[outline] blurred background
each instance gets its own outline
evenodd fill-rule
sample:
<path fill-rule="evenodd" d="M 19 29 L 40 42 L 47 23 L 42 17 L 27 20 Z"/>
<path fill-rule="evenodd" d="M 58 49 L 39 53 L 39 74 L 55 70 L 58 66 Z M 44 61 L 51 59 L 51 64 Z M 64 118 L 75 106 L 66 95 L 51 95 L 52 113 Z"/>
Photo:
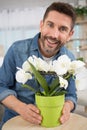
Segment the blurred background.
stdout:
<path fill-rule="evenodd" d="M 58 0 L 0 0 L 0 56 L 4 56 L 11 44 L 16 41 L 22 39 L 33 37 L 39 30 L 39 23 L 43 16 L 43 14 L 47 6 L 51 4 L 53 2 L 60 1 Z M 82 57 L 83 57 L 86 62 L 87 62 L 87 56 L 86 52 L 87 46 L 87 28 L 86 30 L 87 24 L 87 20 L 86 18 L 87 14 L 87 10 L 85 11 L 85 9 L 82 8 L 85 7 L 87 8 L 87 0 L 61 0 L 61 1 L 70 3 L 72 5 L 77 9 L 78 17 L 80 16 L 79 21 L 78 19 L 75 27 L 75 31 L 74 35 L 69 43 L 67 43 L 67 47 L 74 53 L 77 58 Z M 84 11 L 86 12 L 85 15 L 84 14 L 83 10 Z M 84 16 L 86 17 L 84 19 L 83 15 Z"/>

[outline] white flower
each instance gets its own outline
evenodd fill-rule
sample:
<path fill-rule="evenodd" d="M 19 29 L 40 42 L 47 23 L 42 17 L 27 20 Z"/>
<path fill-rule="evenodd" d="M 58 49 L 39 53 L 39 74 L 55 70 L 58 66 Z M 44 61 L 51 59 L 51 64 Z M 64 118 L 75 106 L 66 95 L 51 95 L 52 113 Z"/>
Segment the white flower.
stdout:
<path fill-rule="evenodd" d="M 68 81 L 63 78 L 59 76 L 60 86 L 60 87 L 64 87 L 66 89 L 68 86 Z"/>
<path fill-rule="evenodd" d="M 71 62 L 70 67 L 68 71 L 71 73 L 73 73 L 75 75 L 76 74 L 84 67 L 85 63 L 79 60 L 75 60 Z"/>
<path fill-rule="evenodd" d="M 80 72 L 83 67 L 84 67 L 85 63 L 81 61 L 77 60 L 71 61 L 71 60 L 67 55 L 63 55 L 61 56 L 56 60 L 52 61 L 48 63 L 42 59 L 37 57 L 33 55 L 34 56 L 31 56 L 23 63 L 22 68 L 23 69 L 19 68 L 18 69 L 18 70 L 16 74 L 16 80 L 20 83 L 24 84 L 30 79 L 32 79 L 32 76 L 33 74 L 40 85 L 44 90 L 44 95 L 49 95 L 47 94 L 52 95 L 58 94 L 61 92 L 57 90 L 56 89 L 58 86 L 61 88 L 62 88 L 66 89 L 68 86 L 68 82 L 69 78 L 75 75 L 79 72 Z M 59 80 L 58 80 L 55 78 L 51 85 L 54 87 L 52 87 L 51 88 L 55 87 L 55 94 L 51 92 L 50 94 L 49 91 L 49 85 L 45 79 L 46 78 L 42 75 L 39 74 L 42 74 L 38 71 L 43 71 L 47 73 L 48 72 L 55 72 L 59 78 Z M 32 86 L 30 86 L 28 87 L 31 88 L 32 91 Z M 39 90 L 38 93 L 42 94 Z M 36 92 L 36 91 L 37 90 L 33 91 Z M 65 93 L 64 90 L 63 93 Z M 57 94 L 56 91 L 58 92 Z M 57 83 L 54 83 L 55 82 Z"/>
<path fill-rule="evenodd" d="M 36 62 L 34 56 L 35 58 L 34 54 L 32 57 L 31 55 L 28 59 L 28 61 L 36 67 Z"/>
<path fill-rule="evenodd" d="M 30 65 L 28 61 L 28 60 L 24 62 L 22 66 L 23 70 L 27 72 L 31 72 L 30 71 L 32 72 Z"/>
<path fill-rule="evenodd" d="M 29 56 L 28 61 L 34 65 L 37 70 L 42 71 L 48 72 L 50 69 L 50 65 L 45 61 L 40 58 L 37 57 L 34 55 L 30 57 Z M 27 68 L 29 66 L 25 67 L 27 66 L 22 67 L 25 68 L 26 67 Z M 30 69 L 30 65 L 29 68 L 26 70 Z"/>
<path fill-rule="evenodd" d="M 49 65 L 46 63 L 48 62 L 46 62 L 40 58 L 33 57 L 36 59 L 34 59 L 36 63 L 36 66 L 37 70 L 42 71 L 48 72 L 49 68 Z"/>
<path fill-rule="evenodd" d="M 54 70 L 57 74 L 58 75 L 62 75 L 66 74 L 71 62 L 71 60 L 67 57 L 69 56 L 63 55 L 61 56 L 57 59 L 58 60 L 53 61 L 53 66 Z"/>
<path fill-rule="evenodd" d="M 24 71 L 28 72 L 32 72 L 29 62 L 35 66 L 36 68 L 36 62 L 34 60 L 33 56 L 31 56 L 23 63 L 22 67 Z"/>
<path fill-rule="evenodd" d="M 32 77 L 30 73 L 26 73 L 23 69 L 19 68 L 17 69 L 19 69 L 16 74 L 16 80 L 20 83 L 26 84 L 25 83 L 29 80 L 27 79 L 32 79 Z"/>

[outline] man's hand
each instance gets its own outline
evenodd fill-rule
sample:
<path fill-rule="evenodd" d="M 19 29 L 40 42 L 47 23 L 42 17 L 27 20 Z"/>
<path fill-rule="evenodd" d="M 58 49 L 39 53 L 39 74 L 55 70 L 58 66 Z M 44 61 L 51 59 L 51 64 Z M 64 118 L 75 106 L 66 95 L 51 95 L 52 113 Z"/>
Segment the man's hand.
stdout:
<path fill-rule="evenodd" d="M 28 104 L 30 105 L 24 105 L 20 111 L 20 115 L 27 121 L 31 122 L 31 123 L 39 125 L 37 124 L 41 124 L 42 118 L 40 114 L 40 112 L 38 108 L 34 105 L 32 104 Z"/>
<path fill-rule="evenodd" d="M 25 120 L 35 124 L 41 124 L 42 118 L 40 114 L 40 111 L 39 110 L 35 105 L 31 104 L 26 104 L 18 100 L 15 96 L 11 95 L 9 96 L 2 101 L 2 102 L 4 105 L 18 113 L 18 114 L 22 116 L 23 120 L 24 118 Z"/>
<path fill-rule="evenodd" d="M 42 118 L 40 114 L 40 112 L 38 108 L 36 106 L 32 104 L 26 104 L 18 100 L 15 96 L 11 95 L 9 96 L 2 101 L 3 104 L 9 108 L 15 111 L 21 115 L 25 120 L 35 124 L 41 124 Z M 67 121 L 69 119 L 71 110 L 75 107 L 74 106 L 73 102 L 68 100 L 68 101 L 65 102 L 62 112 L 62 115 L 60 119 L 60 122 L 63 123 Z"/>
<path fill-rule="evenodd" d="M 74 104 L 70 101 L 66 101 L 63 108 L 62 113 L 62 117 L 61 115 L 60 121 L 62 124 L 66 122 L 70 117 L 70 113 L 73 108 L 74 108 Z"/>

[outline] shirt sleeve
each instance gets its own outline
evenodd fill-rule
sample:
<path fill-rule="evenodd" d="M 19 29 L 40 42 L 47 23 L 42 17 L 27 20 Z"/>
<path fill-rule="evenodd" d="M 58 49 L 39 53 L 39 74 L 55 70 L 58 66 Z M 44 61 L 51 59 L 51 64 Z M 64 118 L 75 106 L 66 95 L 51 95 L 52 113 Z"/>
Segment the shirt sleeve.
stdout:
<path fill-rule="evenodd" d="M 8 51 L 4 58 L 4 60 L 2 66 L 0 68 L 0 101 L 1 101 L 5 98 L 10 95 L 14 95 L 17 96 L 17 95 L 14 88 L 15 81 L 14 83 L 14 81 L 15 77 L 14 79 L 16 69 L 15 64 L 15 60 L 14 56 L 13 47 L 11 46 Z"/>
<path fill-rule="evenodd" d="M 75 109 L 77 104 L 77 97 L 76 90 L 75 79 L 71 78 L 70 78 L 68 87 L 67 88 L 67 92 L 65 96 L 65 98 L 66 102 L 68 100 L 72 101 L 74 105 L 74 110 L 73 108 L 72 113 Z"/>

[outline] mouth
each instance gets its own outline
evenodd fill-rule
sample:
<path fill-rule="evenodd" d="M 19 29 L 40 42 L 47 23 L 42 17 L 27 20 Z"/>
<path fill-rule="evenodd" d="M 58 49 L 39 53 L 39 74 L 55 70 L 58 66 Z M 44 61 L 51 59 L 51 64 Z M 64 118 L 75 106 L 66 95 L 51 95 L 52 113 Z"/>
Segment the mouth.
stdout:
<path fill-rule="evenodd" d="M 58 40 L 50 38 L 46 38 L 47 40 L 47 45 L 51 47 L 55 47 L 54 46 L 60 43 Z"/>

